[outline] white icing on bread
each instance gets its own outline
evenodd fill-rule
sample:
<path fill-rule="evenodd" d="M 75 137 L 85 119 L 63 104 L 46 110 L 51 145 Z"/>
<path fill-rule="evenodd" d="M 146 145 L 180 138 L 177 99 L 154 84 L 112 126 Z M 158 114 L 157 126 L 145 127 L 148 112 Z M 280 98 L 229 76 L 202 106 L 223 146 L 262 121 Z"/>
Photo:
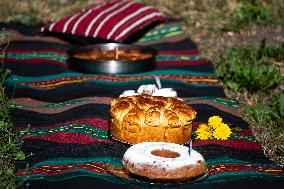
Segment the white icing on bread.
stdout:
<path fill-rule="evenodd" d="M 170 170 L 179 169 L 188 165 L 198 166 L 201 163 L 206 163 L 202 155 L 196 151 L 192 149 L 190 156 L 188 152 L 189 148 L 188 147 L 172 143 L 160 142 L 142 142 L 144 143 L 139 143 L 130 147 L 125 153 L 123 159 L 123 163 L 128 162 L 139 168 L 140 166 L 149 165 L 154 165 L 154 166 L 164 170 Z M 180 157 L 171 158 L 167 158 L 154 155 L 150 153 L 156 150 L 166 150 L 178 153 Z"/>
<path fill-rule="evenodd" d="M 128 90 L 123 92 L 119 97 L 122 97 L 133 96 L 145 94 L 155 96 L 173 97 L 177 98 L 177 92 L 172 88 L 157 88 L 157 86 L 153 84 L 149 84 L 147 85 L 142 85 L 137 89 L 137 93 L 135 90 Z"/>
<path fill-rule="evenodd" d="M 177 92 L 171 88 L 160 88 L 162 89 L 158 89 L 153 92 L 152 96 L 157 96 L 172 97 L 177 97 Z"/>
<path fill-rule="evenodd" d="M 137 89 L 137 93 L 140 94 L 146 94 L 151 95 L 157 90 L 159 89 L 155 86 L 157 85 L 151 84 L 147 84 L 149 85 L 142 85 Z"/>

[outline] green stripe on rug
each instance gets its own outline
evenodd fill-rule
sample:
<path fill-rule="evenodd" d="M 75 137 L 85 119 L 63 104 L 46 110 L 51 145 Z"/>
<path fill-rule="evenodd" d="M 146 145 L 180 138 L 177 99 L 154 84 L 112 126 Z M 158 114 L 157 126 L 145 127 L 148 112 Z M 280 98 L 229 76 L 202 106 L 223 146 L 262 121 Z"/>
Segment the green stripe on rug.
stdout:
<path fill-rule="evenodd" d="M 26 76 L 12 75 L 8 78 L 7 79 L 8 82 L 27 82 L 44 81 L 56 79 L 66 77 L 83 77 L 94 76 L 94 74 L 87 74 L 75 72 L 69 72 L 65 73 L 62 73 L 50 75 L 42 76 L 38 76 L 34 77 Z M 155 70 L 147 72 L 134 74 L 121 74 L 118 76 L 146 76 L 153 75 L 153 79 L 155 75 L 159 76 L 160 75 L 173 75 L 192 76 L 216 76 L 215 73 L 211 72 L 197 72 L 182 70 L 176 69 L 173 69 L 169 70 Z"/>
<path fill-rule="evenodd" d="M 28 174 L 20 176 L 17 176 L 17 181 L 26 180 L 31 180 L 40 179 L 52 181 L 64 180 L 76 177 L 85 176 L 96 177 L 108 180 L 112 182 L 119 183 L 133 183 L 138 182 L 141 184 L 150 184 L 142 180 L 138 181 L 137 179 L 130 181 L 125 180 L 114 176 L 109 174 L 100 173 L 98 172 L 80 168 L 76 168 L 76 169 L 54 175 L 38 174 Z M 41 162 L 20 171 L 26 171 L 34 169 L 38 167 L 45 166 L 76 165 L 80 165 L 86 163 L 106 163 L 112 166 L 118 167 L 122 167 L 121 159 L 116 158 L 112 157 L 94 157 L 92 158 L 59 158 L 47 160 Z M 222 172 L 209 176 L 202 180 L 201 180 L 196 184 L 202 184 L 220 182 L 237 179 L 255 178 L 266 177 L 273 179 L 274 178 L 284 178 L 284 175 L 278 175 L 270 174 L 266 172 L 256 171 L 236 171 L 234 172 Z M 240 164 L 240 166 L 245 165 L 251 164 L 254 166 L 261 166 L 273 168 L 273 164 L 253 164 L 250 162 L 235 159 L 224 156 L 225 157 L 215 159 L 207 160 L 206 161 L 208 165 L 225 164 Z"/>
<path fill-rule="evenodd" d="M 34 165 L 29 167 L 28 169 L 32 169 L 40 166 L 49 165 L 78 165 L 83 164 L 89 162 L 107 163 L 109 163 L 112 165 L 121 165 L 121 163 L 119 159 L 112 157 L 98 157 L 80 158 L 68 158 L 58 157 L 60 158 L 48 159 L 35 164 Z M 23 170 L 25 170 L 24 168 Z"/>
<path fill-rule="evenodd" d="M 195 97 L 193 98 L 185 100 L 188 102 L 192 102 L 196 101 L 205 100 L 217 102 L 217 103 L 222 104 L 226 106 L 230 107 L 234 109 L 238 109 L 239 107 L 238 103 L 236 101 L 228 99 L 226 99 L 218 97 Z"/>
<path fill-rule="evenodd" d="M 168 26 L 165 25 L 161 25 L 161 27 L 153 29 L 145 34 L 142 38 L 139 39 L 137 43 L 153 42 L 156 41 L 171 37 L 176 37 L 176 36 L 184 34 L 183 29 L 183 27 L 181 23 L 179 22 Z"/>
<path fill-rule="evenodd" d="M 200 55 L 172 55 L 170 56 L 157 56 L 156 59 L 158 61 L 171 61 L 186 60 L 198 60 L 205 59 Z"/>
<path fill-rule="evenodd" d="M 6 53 L 6 57 L 9 58 L 24 60 L 33 59 L 45 59 L 57 61 L 64 63 L 67 63 L 68 57 L 67 55 L 63 55 L 58 53 L 52 52 L 20 52 L 18 53 Z M 203 59 L 203 57 L 199 55 L 164 55 L 160 56 L 160 55 L 156 57 L 156 61 L 169 61 L 188 60 L 199 60 Z"/>
<path fill-rule="evenodd" d="M 37 136 L 42 136 L 49 135 L 55 133 L 67 132 L 80 133 L 87 135 L 91 137 L 96 138 L 103 140 L 109 140 L 109 138 L 107 132 L 109 131 L 105 130 L 104 130 L 94 127 L 84 124 L 71 124 L 69 125 L 61 126 L 53 128 L 43 129 L 36 129 L 30 128 L 25 130 L 17 131 L 20 135 Z"/>
<path fill-rule="evenodd" d="M 14 33 L 8 32 L 3 32 L 5 33 L 0 33 L 0 38 L 4 39 L 7 38 L 13 37 L 16 35 Z"/>
<path fill-rule="evenodd" d="M 42 108 L 51 109 L 60 108 L 68 106 L 70 106 L 83 103 L 88 102 L 98 102 L 94 100 L 84 99 L 76 99 L 78 100 L 73 100 L 65 102 L 56 103 L 52 104 L 42 105 L 31 106 L 18 104 L 11 104 L 10 107 L 13 108 L 29 108 L 33 109 Z"/>
<path fill-rule="evenodd" d="M 156 82 L 152 79 L 144 79 L 142 80 L 129 81 L 117 82 L 102 81 L 96 80 L 91 80 L 80 82 L 81 83 L 85 82 L 88 83 L 92 83 L 101 85 L 118 86 L 126 86 L 132 84 L 138 85 L 142 85 L 147 84 L 154 83 Z M 220 84 L 201 84 L 191 83 L 180 81 L 175 80 L 163 79 L 162 82 L 166 82 L 176 84 L 182 84 L 186 86 L 184 87 L 203 88 L 222 88 L 222 85 Z M 6 82 L 7 85 L 11 86 L 15 86 L 19 88 L 21 87 L 24 88 L 28 88 L 38 90 L 48 90 L 54 88 L 55 88 L 66 85 L 71 85 L 75 83 L 73 83 L 65 84 L 57 86 L 44 88 L 45 87 L 35 87 L 19 83 Z M 77 83 L 79 82 L 74 82 Z"/>
<path fill-rule="evenodd" d="M 64 63 L 66 63 L 68 58 L 68 56 L 59 54 L 60 53 L 46 52 L 23 52 L 19 53 L 7 53 L 6 56 L 7 58 L 22 59 L 26 60 L 29 59 L 33 59 L 37 58 L 53 60 L 58 61 Z"/>
<path fill-rule="evenodd" d="M 230 137 L 230 139 L 247 140 L 245 141 L 252 142 L 256 142 L 256 140 L 254 136 L 248 136 L 237 133 L 232 133 Z"/>
<path fill-rule="evenodd" d="M 279 175 L 266 173 L 262 172 L 254 171 L 243 171 L 241 172 L 225 172 L 214 175 L 211 175 L 202 181 L 201 184 L 211 183 L 229 181 L 227 180 L 232 180 L 249 179 L 256 179 L 262 177 L 274 179 L 275 178 L 284 178 L 284 175 Z"/>
<path fill-rule="evenodd" d="M 96 101 L 98 100 L 86 99 L 76 99 L 72 100 L 64 102 L 54 103 L 42 105 L 33 105 L 35 106 L 30 105 L 12 104 L 11 103 L 11 108 L 29 108 L 33 109 L 42 108 L 51 109 L 60 108 L 68 106 L 85 103 L 95 103 L 99 104 L 100 103 Z M 210 101 L 215 102 L 220 104 L 225 105 L 229 107 L 234 109 L 238 109 L 238 104 L 235 102 L 231 100 L 221 98 L 217 97 L 199 97 L 201 98 L 196 97 L 194 98 L 185 100 L 188 102 L 192 102 L 194 104 L 195 101 L 199 101 L 201 100 L 206 101 Z"/>
<path fill-rule="evenodd" d="M 107 163 L 113 166 L 118 166 L 116 167 L 122 166 L 121 161 L 122 160 L 114 157 L 90 157 L 88 158 L 60 158 L 48 159 L 40 162 L 28 168 L 28 169 L 32 169 L 40 166 L 49 165 L 78 165 L 90 162 Z M 270 167 L 272 168 L 276 166 L 274 163 L 269 164 L 265 163 L 258 163 L 246 161 L 238 159 L 231 158 L 227 156 L 223 156 L 218 158 L 210 159 L 206 159 L 206 164 L 209 166 L 220 164 L 239 164 L 244 165 L 253 164 L 251 165 Z"/>
<path fill-rule="evenodd" d="M 267 164 L 268 163 L 251 162 L 238 159 L 235 159 L 227 156 L 223 156 L 221 157 L 220 157 L 212 159 L 206 159 L 206 164 L 209 166 L 220 164 L 244 164 L 248 165 L 246 164 L 251 164 L 259 166 L 273 167 L 277 166 L 273 163 Z"/>
<path fill-rule="evenodd" d="M 55 175 L 37 174 L 25 175 L 21 176 L 17 176 L 16 179 L 19 183 L 20 181 L 39 180 L 56 181 L 60 181 L 74 178 L 85 177 L 94 177 L 103 179 L 114 183 L 121 184 L 128 184 L 130 183 L 125 180 L 121 179 L 113 175 L 109 174 L 104 174 L 88 170 L 82 169 L 76 169 L 74 170 L 62 173 Z"/>

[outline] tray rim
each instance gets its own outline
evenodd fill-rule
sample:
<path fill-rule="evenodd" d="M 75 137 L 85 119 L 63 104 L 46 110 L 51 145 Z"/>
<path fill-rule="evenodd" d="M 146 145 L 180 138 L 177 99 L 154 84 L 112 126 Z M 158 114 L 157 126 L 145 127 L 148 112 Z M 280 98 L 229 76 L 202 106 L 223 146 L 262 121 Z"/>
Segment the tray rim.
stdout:
<path fill-rule="evenodd" d="M 135 45 L 122 44 L 118 43 L 102 43 L 98 44 L 83 46 L 78 46 L 70 48 L 67 52 L 69 66 L 74 69 L 83 72 L 102 74 L 127 74 L 144 72 L 152 70 L 156 67 L 156 59 L 157 51 L 151 47 Z M 122 48 L 127 50 L 132 49 L 139 50 L 142 52 L 149 52 L 152 56 L 148 58 L 144 59 L 131 61 L 113 60 L 102 60 L 104 59 L 99 60 L 81 59 L 74 57 L 75 53 L 76 55 L 78 51 L 88 51 L 92 49 L 97 48 L 103 49 L 106 48 L 110 48 L 114 49 L 116 47 Z"/>

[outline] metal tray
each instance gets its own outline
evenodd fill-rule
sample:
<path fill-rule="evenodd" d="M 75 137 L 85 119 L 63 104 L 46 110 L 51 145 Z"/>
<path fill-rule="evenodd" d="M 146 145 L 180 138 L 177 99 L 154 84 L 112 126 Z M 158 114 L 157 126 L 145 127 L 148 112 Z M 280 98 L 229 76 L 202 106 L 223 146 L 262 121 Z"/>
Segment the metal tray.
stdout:
<path fill-rule="evenodd" d="M 69 66 L 73 69 L 82 72 L 101 74 L 123 74 L 132 73 L 143 72 L 151 70 L 155 68 L 155 58 L 157 53 L 154 49 L 147 47 L 135 45 L 131 45 L 115 43 L 102 43 L 104 44 L 91 45 L 80 47 L 76 47 L 71 49 L 67 52 L 69 56 Z M 134 51 L 142 53 L 147 54 L 147 57 L 141 59 L 131 60 L 125 60 L 125 58 L 121 60 L 117 53 L 113 58 L 95 58 L 97 59 L 92 58 L 80 57 L 80 55 L 97 52 L 97 51 L 104 52 L 104 53 L 109 51 L 116 52 L 121 51 L 128 52 L 123 54 L 132 53 L 130 52 Z"/>
<path fill-rule="evenodd" d="M 202 175 L 192 178 L 181 180 L 152 180 L 139 176 L 135 175 L 131 173 L 125 169 L 121 162 L 119 162 L 114 165 L 107 163 L 105 164 L 105 168 L 108 173 L 125 182 L 129 184 L 140 184 L 143 186 L 161 187 L 165 188 L 170 187 L 175 187 L 181 185 L 186 186 L 190 189 L 190 185 L 198 182 L 202 182 L 202 180 L 207 178 L 209 176 L 209 172 L 208 168 L 207 171 Z"/>

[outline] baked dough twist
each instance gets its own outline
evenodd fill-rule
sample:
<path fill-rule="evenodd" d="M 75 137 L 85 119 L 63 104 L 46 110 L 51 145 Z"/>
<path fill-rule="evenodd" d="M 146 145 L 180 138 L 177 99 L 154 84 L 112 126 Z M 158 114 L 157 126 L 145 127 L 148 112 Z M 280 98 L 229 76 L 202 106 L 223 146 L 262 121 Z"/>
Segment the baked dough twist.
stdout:
<path fill-rule="evenodd" d="M 170 142 L 180 144 L 187 144 L 191 136 L 192 126 L 192 121 L 196 116 L 196 111 L 185 102 L 171 97 L 165 97 L 145 95 L 138 95 L 136 96 L 132 96 L 113 99 L 111 103 L 110 113 L 111 117 L 110 126 L 110 132 L 113 138 L 126 143 L 134 144 L 142 142 Z"/>

